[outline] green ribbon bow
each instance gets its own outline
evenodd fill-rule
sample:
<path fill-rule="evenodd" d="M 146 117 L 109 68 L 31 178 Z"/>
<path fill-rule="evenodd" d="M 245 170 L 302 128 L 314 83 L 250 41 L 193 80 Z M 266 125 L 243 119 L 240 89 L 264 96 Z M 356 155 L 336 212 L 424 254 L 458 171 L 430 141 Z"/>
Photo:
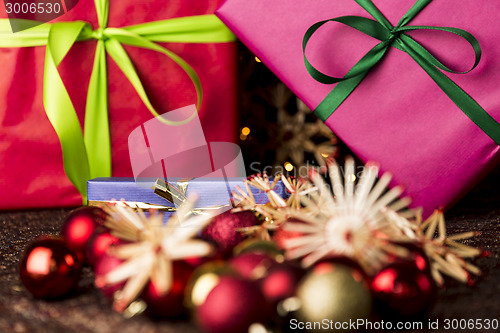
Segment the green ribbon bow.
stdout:
<path fill-rule="evenodd" d="M 463 74 L 467 73 L 477 66 L 481 57 L 481 48 L 475 37 L 467 31 L 451 27 L 417 26 L 406 26 L 419 12 L 433 0 L 418 0 L 412 7 L 401 19 L 398 24 L 394 27 L 373 3 L 371 0 L 354 0 L 376 20 L 358 16 L 344 16 L 318 22 L 311 26 L 307 31 L 303 39 L 303 49 L 305 66 L 310 75 L 316 80 L 325 84 L 338 83 L 315 109 L 315 114 L 324 121 L 329 118 L 358 85 L 368 73 L 382 58 L 390 47 L 394 47 L 409 54 L 427 73 L 456 105 L 483 131 L 500 146 L 500 124 L 493 118 L 471 97 L 443 73 L 439 69 L 452 73 Z M 327 22 L 337 22 L 347 25 L 381 41 L 361 58 L 348 72 L 344 77 L 340 78 L 330 76 L 319 71 L 309 62 L 305 54 L 307 43 L 315 32 Z M 420 29 L 445 31 L 458 35 L 467 41 L 472 47 L 475 53 L 475 62 L 471 69 L 464 72 L 453 71 L 438 60 L 420 44 L 413 39 L 407 32 Z"/>
<path fill-rule="evenodd" d="M 68 177 L 82 195 L 85 205 L 87 198 L 87 179 L 111 176 L 111 149 L 108 116 L 107 75 L 106 52 L 114 60 L 133 86 L 144 104 L 154 116 L 159 116 L 150 101 L 135 69 L 122 44 L 153 50 L 164 54 L 175 62 L 186 72 L 193 83 L 198 97 L 197 104 L 199 110 L 202 99 L 202 90 L 200 80 L 194 69 L 180 57 L 154 42 L 214 43 L 235 41 L 235 37 L 225 25 L 214 15 L 204 15 L 163 20 L 119 28 L 107 27 L 108 19 L 108 0 L 94 0 L 97 13 L 99 27 L 94 31 L 88 22 L 79 21 L 44 24 L 16 33 L 6 33 L 10 28 L 9 19 L 0 19 L 0 47 L 29 47 L 46 45 L 46 51 L 43 86 L 43 100 L 46 113 L 58 136 L 61 144 L 65 171 Z M 93 68 L 88 89 L 84 127 L 85 131 L 84 136 L 77 115 L 57 68 L 75 43 L 92 39 L 97 40 Z M 196 117 L 195 113 L 181 122 L 172 122 L 160 117 L 163 122 L 172 125 L 181 125 Z"/>

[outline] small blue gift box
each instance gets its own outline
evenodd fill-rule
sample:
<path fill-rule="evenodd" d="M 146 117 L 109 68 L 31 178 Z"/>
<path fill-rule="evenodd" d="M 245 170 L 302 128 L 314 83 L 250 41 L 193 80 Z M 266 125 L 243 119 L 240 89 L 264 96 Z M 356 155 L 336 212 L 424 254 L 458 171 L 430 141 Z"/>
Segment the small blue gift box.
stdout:
<path fill-rule="evenodd" d="M 195 207 L 201 209 L 221 207 L 226 210 L 231 208 L 230 202 L 231 192 L 235 191 L 237 186 L 246 191 L 244 179 L 240 178 L 194 178 L 189 180 L 176 178 L 169 178 L 168 183 L 159 179 L 140 179 L 111 177 L 113 178 L 95 178 L 87 182 L 88 192 L 88 205 L 97 205 L 108 202 L 122 200 L 132 207 L 145 208 L 143 209 L 154 208 L 164 211 L 166 219 L 175 211 L 175 207 L 192 194 L 196 193 L 198 197 Z M 268 202 L 267 192 L 249 186 L 257 204 L 264 204 Z M 282 182 L 278 181 L 273 190 L 284 198 L 288 195 Z"/>

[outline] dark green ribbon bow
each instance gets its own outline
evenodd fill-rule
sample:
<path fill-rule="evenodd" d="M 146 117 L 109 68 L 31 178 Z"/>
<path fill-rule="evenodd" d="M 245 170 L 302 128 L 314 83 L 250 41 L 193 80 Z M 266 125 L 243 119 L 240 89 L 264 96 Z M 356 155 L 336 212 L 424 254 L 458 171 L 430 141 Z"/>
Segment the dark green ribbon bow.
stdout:
<path fill-rule="evenodd" d="M 450 27 L 418 26 L 406 26 L 419 12 L 433 0 L 418 0 L 412 7 L 401 19 L 395 28 L 373 3 L 371 0 L 354 0 L 376 20 L 358 16 L 344 16 L 318 22 L 311 26 L 307 31 L 303 39 L 304 62 L 307 70 L 314 79 L 325 84 L 338 83 L 319 105 L 315 110 L 315 114 L 324 121 L 330 117 L 334 112 L 360 83 L 368 73 L 382 58 L 390 47 L 394 47 L 409 54 L 428 74 L 455 104 L 484 132 L 500 146 L 500 124 L 493 118 L 471 97 L 443 73 L 439 69 L 450 73 L 463 74 L 467 73 L 477 66 L 481 57 L 481 50 L 478 40 L 466 30 Z M 354 65 L 344 77 L 340 78 L 329 76 L 316 69 L 308 60 L 305 54 L 307 43 L 315 32 L 322 26 L 329 22 L 337 22 L 347 25 L 381 41 L 367 53 Z M 411 37 L 407 32 L 420 29 L 446 31 L 457 35 L 465 39 L 472 47 L 475 53 L 475 62 L 471 69 L 464 72 L 456 72 L 445 66 L 420 44 Z"/>

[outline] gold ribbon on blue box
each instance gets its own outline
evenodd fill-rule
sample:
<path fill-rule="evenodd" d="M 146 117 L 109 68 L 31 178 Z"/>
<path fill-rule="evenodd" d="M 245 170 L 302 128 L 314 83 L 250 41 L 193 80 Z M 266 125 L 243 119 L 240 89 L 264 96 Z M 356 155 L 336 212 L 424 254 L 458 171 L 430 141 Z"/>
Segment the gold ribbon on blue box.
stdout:
<path fill-rule="evenodd" d="M 137 201 L 117 200 L 88 200 L 88 206 L 99 206 L 104 204 L 117 205 L 122 205 L 141 210 L 147 210 L 152 209 L 164 212 L 176 212 L 180 206 L 188 200 L 187 196 L 187 192 L 190 179 L 182 179 L 178 181 L 176 185 L 165 181 L 161 179 L 157 179 L 152 189 L 154 194 L 162 198 L 175 206 L 170 206 Z M 210 211 L 226 209 L 227 210 L 231 208 L 231 206 L 228 202 L 227 204 L 222 204 L 204 207 L 194 207 L 188 214 L 198 215 L 205 214 L 206 211 Z"/>
<path fill-rule="evenodd" d="M 88 204 L 96 206 L 106 204 L 124 204 L 137 209 L 155 209 L 165 212 L 165 217 L 176 210 L 187 198 L 189 194 L 195 193 L 198 195 L 197 206 L 191 213 L 199 214 L 205 211 L 217 209 L 228 210 L 232 208 L 230 201 L 232 196 L 231 192 L 238 186 L 243 187 L 245 183 L 245 178 L 238 177 L 218 178 L 208 177 L 181 179 L 169 178 L 167 182 L 162 179 L 141 180 L 141 185 L 133 178 L 112 178 L 97 178 L 88 181 L 88 191 L 89 197 Z M 257 203 L 264 204 L 268 202 L 267 192 L 252 188 L 252 193 Z M 287 192 L 283 183 L 279 180 L 273 190 L 282 197 L 287 197 Z"/>

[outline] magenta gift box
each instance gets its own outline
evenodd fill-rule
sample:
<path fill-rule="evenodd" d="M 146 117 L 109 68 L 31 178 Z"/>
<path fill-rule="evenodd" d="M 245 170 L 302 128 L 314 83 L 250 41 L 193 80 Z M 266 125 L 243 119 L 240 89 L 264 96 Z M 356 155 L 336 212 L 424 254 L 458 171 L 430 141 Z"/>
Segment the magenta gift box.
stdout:
<path fill-rule="evenodd" d="M 424 70 L 406 53 L 391 47 L 385 56 L 368 74 L 361 83 L 343 103 L 325 122 L 362 160 L 379 162 L 382 172 L 391 172 L 394 176 L 392 185 L 402 184 L 413 201 L 412 206 L 423 206 L 426 217 L 437 207 L 449 207 L 472 187 L 500 161 L 499 146 L 467 117 L 434 82 Z M 335 85 L 321 84 L 311 77 L 305 68 L 302 43 L 305 32 L 315 23 L 340 16 L 353 15 L 373 18 L 354 0 L 319 0 L 311 1 L 289 0 L 227 0 L 216 13 L 248 47 L 311 108 L 315 109 Z M 430 2 L 409 24 L 460 28 L 468 31 L 479 41 L 483 55 L 478 66 L 467 74 L 446 74 L 486 110 L 496 121 L 500 121 L 500 44 L 497 39 L 500 28 L 500 1 L 442 0 Z M 341 77 L 379 41 L 346 25 L 330 22 L 319 29 L 308 43 L 306 54 L 309 60 L 316 68 L 329 75 Z M 408 33 L 446 65 L 457 71 L 467 70 L 474 64 L 474 51 L 465 40 L 451 33 L 439 31 L 419 30 Z M 412 6 L 415 0 L 374 1 L 376 6 L 394 26 Z"/>

